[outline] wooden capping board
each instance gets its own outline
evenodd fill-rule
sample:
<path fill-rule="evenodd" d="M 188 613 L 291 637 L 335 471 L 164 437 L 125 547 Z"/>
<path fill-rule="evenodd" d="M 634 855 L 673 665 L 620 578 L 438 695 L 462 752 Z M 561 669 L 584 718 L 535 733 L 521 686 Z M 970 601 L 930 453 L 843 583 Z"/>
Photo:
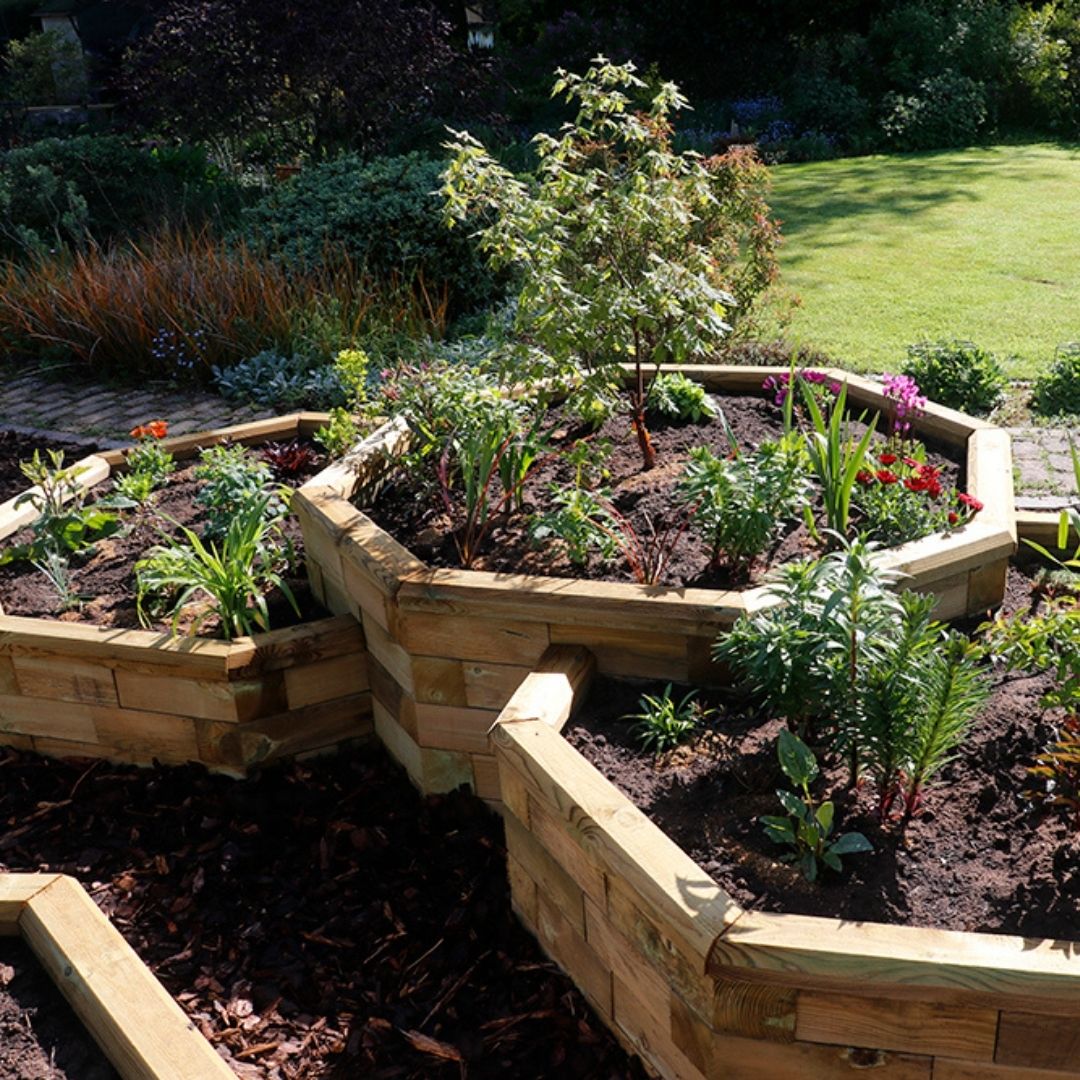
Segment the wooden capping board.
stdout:
<path fill-rule="evenodd" d="M 1016 514 L 1011 443 L 1011 436 L 1003 428 L 974 431 L 968 443 L 967 470 L 967 487 L 969 493 L 983 503 L 984 508 L 976 517 L 975 521 L 1002 524 L 1016 539 Z"/>
<path fill-rule="evenodd" d="M 969 570 L 976 569 L 996 559 L 1009 559 L 1015 548 L 1015 539 L 1004 523 L 981 523 L 977 518 L 946 537 L 936 534 L 912 541 L 897 548 L 882 551 L 875 556 L 880 566 L 901 571 L 911 580 L 900 583 L 909 587 L 916 587 Z"/>
<path fill-rule="evenodd" d="M 184 460 L 195 456 L 201 449 L 227 442 L 246 444 L 255 444 L 276 439 L 296 437 L 300 432 L 300 418 L 309 414 L 294 413 L 180 436 L 168 437 L 159 441 L 160 446 L 178 460 Z M 123 448 L 105 452 L 100 456 L 113 468 L 125 468 L 128 450 Z"/>
<path fill-rule="evenodd" d="M 18 923 L 26 903 L 47 886 L 59 879 L 61 875 L 49 873 L 18 873 L 0 872 L 0 936 L 17 936 L 20 932 Z"/>
<path fill-rule="evenodd" d="M 533 671 L 525 678 L 505 706 L 497 719 L 497 724 L 534 720 L 538 720 L 560 732 L 577 704 L 581 701 L 595 671 L 595 659 L 588 650 L 577 646 L 555 645 L 548 648 Z"/>
<path fill-rule="evenodd" d="M 1017 511 L 1015 516 L 1017 533 L 1020 540 L 1031 540 L 1047 548 L 1051 553 L 1072 555 L 1080 543 L 1080 536 L 1074 528 L 1069 529 L 1068 547 L 1060 550 L 1057 545 L 1060 511 Z M 1024 545 L 1019 549 L 1033 557 L 1038 557 L 1036 552 Z"/>
<path fill-rule="evenodd" d="M 823 989 L 842 994 L 1016 1008 L 1026 1005 L 1035 1011 L 1072 1016 L 1080 1014 L 1080 949 L 1072 942 L 845 921 L 801 915 L 747 912 L 726 927 L 716 943 L 707 968 L 713 976 L 772 982 L 804 989 Z"/>
<path fill-rule="evenodd" d="M 696 976 L 705 977 L 707 959 L 719 935 L 743 913 L 733 900 L 641 811 L 542 720 L 496 723 L 491 735 L 502 772 L 506 767 L 524 781 L 529 795 L 555 819 L 566 823 L 581 840 L 584 856 L 600 869 L 610 883 L 618 883 L 634 893 L 645 912 L 666 932 L 674 931 L 690 950 Z"/>
<path fill-rule="evenodd" d="M 638 628 L 655 631 L 661 619 L 666 632 L 708 635 L 730 624 L 749 607 L 757 611 L 773 602 L 762 587 L 742 592 L 684 588 L 644 586 L 630 583 L 596 582 L 532 575 L 519 575 L 437 568 L 407 579 L 398 593 L 398 605 L 402 612 L 481 617 L 570 625 L 595 626 L 613 618 L 622 629 Z"/>
<path fill-rule="evenodd" d="M 409 436 L 405 419 L 400 417 L 384 424 L 363 439 L 341 459 L 332 463 L 328 467 L 305 483 L 299 490 L 326 488 L 341 498 L 351 499 L 364 482 L 371 478 L 372 466 L 380 464 L 382 457 L 395 452 Z"/>
<path fill-rule="evenodd" d="M 0 876 L 0 906 L 5 924 L 9 925 L 16 902 L 20 908 L 14 919 L 17 929 L 121 1076 L 126 1080 L 236 1080 L 234 1074 L 76 881 L 60 874 L 4 874 Z"/>
<path fill-rule="evenodd" d="M 38 511 L 28 502 L 16 508 L 16 503 L 30 493 L 40 492 L 40 488 L 29 485 L 26 491 L 19 493 L 0 505 L 0 539 L 5 539 L 31 523 L 38 517 Z M 70 467 L 76 471 L 76 480 L 79 490 L 85 491 L 107 478 L 110 474 L 111 468 L 104 455 L 92 454 L 79 460 Z M 66 493 L 63 501 L 66 502 L 75 496 L 75 489 Z"/>
<path fill-rule="evenodd" d="M 147 666 L 167 668 L 172 673 L 189 673 L 201 679 L 227 679 L 228 659 L 233 647 L 230 643 L 210 639 L 176 638 L 167 633 L 136 630 L 122 630 L 79 624 L 5 615 L 0 615 L 0 655 L 27 656 L 66 656 L 89 659 L 111 666 L 132 666 L 144 671 Z"/>

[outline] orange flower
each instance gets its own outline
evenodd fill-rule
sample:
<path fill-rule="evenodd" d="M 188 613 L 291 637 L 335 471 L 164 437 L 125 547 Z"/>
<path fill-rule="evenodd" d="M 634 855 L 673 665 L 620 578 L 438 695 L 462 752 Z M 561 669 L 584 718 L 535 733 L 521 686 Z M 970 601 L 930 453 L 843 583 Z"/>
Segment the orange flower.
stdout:
<path fill-rule="evenodd" d="M 155 420 L 143 425 L 137 426 L 131 430 L 130 435 L 134 438 L 143 438 L 150 437 L 156 439 L 161 439 L 167 436 L 168 428 L 168 423 L 164 420 Z"/>

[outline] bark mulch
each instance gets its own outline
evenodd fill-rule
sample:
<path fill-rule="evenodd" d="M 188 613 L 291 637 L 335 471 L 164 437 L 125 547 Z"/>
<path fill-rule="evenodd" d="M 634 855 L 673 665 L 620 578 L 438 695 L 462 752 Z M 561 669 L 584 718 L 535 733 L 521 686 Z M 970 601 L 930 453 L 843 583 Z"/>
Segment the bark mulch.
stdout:
<path fill-rule="evenodd" d="M 380 749 L 366 746 L 331 757 L 273 767 L 244 782 L 217 777 L 196 766 L 142 770 L 99 762 L 50 760 L 28 753 L 0 749 L 0 865 L 11 870 L 63 872 L 76 876 L 241 1078 L 546 1078 L 558 1075 L 619 1080 L 646 1076 L 638 1062 L 626 1056 L 570 983 L 544 956 L 510 911 L 501 823 L 482 803 L 464 792 L 422 799 Z"/>

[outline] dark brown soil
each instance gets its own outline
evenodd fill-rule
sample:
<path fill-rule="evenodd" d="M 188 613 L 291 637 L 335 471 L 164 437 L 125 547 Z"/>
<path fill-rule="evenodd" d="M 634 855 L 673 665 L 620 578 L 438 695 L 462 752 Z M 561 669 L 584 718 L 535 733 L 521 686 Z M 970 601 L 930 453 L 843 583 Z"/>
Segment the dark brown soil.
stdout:
<path fill-rule="evenodd" d="M 725 588 L 759 580 L 770 567 L 789 560 L 814 554 L 816 546 L 802 520 L 788 524 L 767 552 L 750 568 L 712 565 L 706 545 L 680 505 L 674 491 L 692 448 L 705 445 L 720 457 L 730 453 L 730 444 L 719 417 L 697 424 L 651 423 L 650 430 L 657 453 L 657 467 L 643 472 L 641 456 L 626 416 L 610 419 L 596 434 L 574 427 L 555 410 L 556 448 L 567 449 L 580 439 L 596 444 L 609 440 L 613 451 L 604 464 L 610 475 L 604 482 L 612 491 L 612 504 L 630 523 L 639 537 L 668 534 L 672 541 L 672 555 L 658 585 Z M 525 486 L 525 504 L 521 512 L 497 520 L 472 568 L 497 572 L 530 573 L 613 581 L 634 581 L 630 568 L 622 558 L 606 561 L 595 555 L 584 568 L 571 563 L 557 541 L 538 547 L 528 535 L 529 519 L 548 508 L 551 483 L 570 486 L 575 480 L 573 466 L 554 453 L 537 464 Z M 432 566 L 461 566 L 452 528 L 461 526 L 448 516 L 437 494 L 419 494 L 408 478 L 398 475 L 380 493 L 376 505 L 362 508 L 382 527 Z M 719 400 L 740 447 L 751 448 L 783 434 L 781 412 L 760 396 L 728 395 Z M 964 484 L 965 462 L 949 456 L 952 451 L 942 446 L 928 446 L 928 461 L 941 467 L 944 486 Z M 819 529 L 825 527 L 819 502 L 813 506 Z M 860 434 L 865 428 L 853 421 L 852 430 Z"/>
<path fill-rule="evenodd" d="M 72 611 L 60 612 L 57 593 L 46 577 L 25 561 L 0 567 L 0 603 L 9 615 L 50 618 L 120 628 L 140 628 L 136 596 L 135 563 L 154 546 L 165 542 L 163 532 L 172 537 L 181 535 L 178 526 L 186 526 L 200 533 L 205 519 L 203 509 L 195 500 L 200 483 L 194 478 L 195 462 L 177 469 L 166 485 L 156 493 L 151 507 L 124 511 L 125 529 L 97 543 L 90 552 L 72 557 L 72 582 L 83 603 Z M 286 579 L 300 606 L 302 618 L 316 618 L 324 613 L 311 595 L 303 567 L 303 543 L 298 521 L 288 517 L 283 526 L 283 537 L 294 547 L 294 572 Z M 270 599 L 271 626 L 277 628 L 294 624 L 298 619 L 283 595 L 272 592 Z M 94 489 L 94 498 L 107 497 L 113 488 L 108 480 Z M 216 631 L 216 620 L 206 619 L 199 633 L 212 636 Z M 289 483 L 299 485 L 318 468 L 314 464 Z M 166 631 L 171 625 L 171 620 L 158 620 L 152 628 Z M 28 530 L 12 539 L 17 542 L 29 539 Z M 179 630 L 186 630 L 189 623 L 182 620 Z"/>
<path fill-rule="evenodd" d="M 74 874 L 240 1077 L 250 1080 L 320 1079 L 415 1080 L 593 1078 L 597 1080 L 643 1080 L 645 1072 L 623 1053 L 571 984 L 544 956 L 510 910 L 501 823 L 480 801 L 465 793 L 422 799 L 380 749 L 371 748 L 272 768 L 243 783 L 209 775 L 199 767 L 139 769 L 87 762 L 58 762 L 27 753 L 0 750 L 0 868 Z"/>
<path fill-rule="evenodd" d="M 28 947 L 17 939 L 6 939 L 0 946 L 0 1080 L 115 1080 L 118 1076 Z"/>
<path fill-rule="evenodd" d="M 836 803 L 838 831 L 860 830 L 872 842 L 875 852 L 845 857 L 842 874 L 827 871 L 817 884 L 808 884 L 794 866 L 778 861 L 784 850 L 767 839 L 759 820 L 762 815 L 782 813 L 774 790 L 789 786 L 776 761 L 775 741 L 783 722 L 748 714 L 732 695 L 701 698 L 718 709 L 701 738 L 658 759 L 639 750 L 623 716 L 635 712 L 642 687 L 605 680 L 597 683 L 581 716 L 566 728 L 568 739 L 745 907 L 859 920 L 1070 939 L 1078 937 L 1077 910 L 1080 903 L 1080 836 L 1064 814 L 1036 809 L 1020 797 L 1026 785 L 1025 767 L 1053 736 L 1053 726 L 1038 702 L 1049 680 L 1015 675 L 996 677 L 994 694 L 958 754 L 926 796 L 923 812 L 901 833 L 895 825 L 881 827 L 870 791 L 845 788 L 847 770 L 818 754 L 823 769 L 822 798 L 827 791 Z M 1008 603 L 1017 611 L 1030 601 L 1030 583 L 1014 570 Z"/>
<path fill-rule="evenodd" d="M 97 445 L 32 436 L 9 430 L 0 430 L 0 502 L 4 502 L 25 490 L 30 485 L 20 468 L 20 462 L 29 461 L 36 449 L 43 455 L 49 448 L 64 450 L 66 463 L 74 462 L 97 450 Z"/>

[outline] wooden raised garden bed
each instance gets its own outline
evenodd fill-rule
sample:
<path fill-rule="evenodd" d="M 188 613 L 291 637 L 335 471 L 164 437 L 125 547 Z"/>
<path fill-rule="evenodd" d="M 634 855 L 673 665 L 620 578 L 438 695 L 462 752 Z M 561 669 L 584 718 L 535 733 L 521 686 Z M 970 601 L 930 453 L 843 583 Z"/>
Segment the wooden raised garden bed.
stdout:
<path fill-rule="evenodd" d="M 1080 1076 L 1080 955 L 1070 942 L 892 926 L 742 910 L 714 880 L 561 737 L 560 733 L 595 664 L 585 649 L 553 649 L 513 696 L 492 733 L 505 819 L 513 905 L 551 957 L 568 972 L 618 1037 L 663 1077 L 737 1077 L 741 1080 L 848 1077 L 855 1069 L 902 1080 L 1059 1080 Z"/>
<path fill-rule="evenodd" d="M 352 617 L 332 617 L 228 642 L 175 636 L 151 631 L 114 629 L 0 614 L 0 736 L 6 744 L 47 754 L 98 757 L 141 764 L 201 762 L 214 769 L 238 773 L 255 764 L 285 755 L 318 750 L 371 732 L 370 700 L 363 633 Z M 179 460 L 194 456 L 200 448 L 226 441 L 253 444 L 311 434 L 324 419 L 318 414 L 299 414 L 163 440 L 162 445 Z M 124 451 L 112 451 L 82 459 L 79 483 L 88 488 L 124 466 Z M 10 536 L 34 518 L 33 507 L 14 508 L 14 499 L 0 506 L 0 540 Z"/>
<path fill-rule="evenodd" d="M 691 588 L 671 588 L 429 567 L 351 504 L 354 494 L 377 479 L 402 439 L 402 427 L 389 424 L 359 445 L 353 453 L 303 485 L 292 504 L 302 524 L 312 588 L 331 611 L 352 614 L 363 623 L 368 649 L 375 729 L 423 791 L 446 790 L 468 782 L 484 799 L 498 798 L 494 764 L 487 745 L 487 730 L 516 687 L 550 645 L 567 643 L 587 645 L 604 673 L 705 683 L 723 676 L 710 659 L 711 642 L 741 614 L 770 602 L 762 586 L 742 592 Z M 965 451 L 968 489 L 985 507 L 973 522 L 947 536 L 928 537 L 882 553 L 880 562 L 904 573 L 906 586 L 938 596 L 937 616 L 946 619 L 984 611 L 1001 599 L 1015 534 L 1010 440 L 1006 431 L 932 403 L 914 423 L 914 431 Z M 788 369 L 711 366 L 677 368 L 714 391 L 759 392 L 767 375 L 785 376 Z M 828 375 L 847 384 L 851 408 L 878 410 L 887 404 L 880 385 L 840 371 Z"/>
<path fill-rule="evenodd" d="M 0 873 L 0 936 L 22 936 L 116 1070 L 127 1080 L 229 1080 L 233 1073 L 75 880 L 60 874 L 30 873 Z"/>

